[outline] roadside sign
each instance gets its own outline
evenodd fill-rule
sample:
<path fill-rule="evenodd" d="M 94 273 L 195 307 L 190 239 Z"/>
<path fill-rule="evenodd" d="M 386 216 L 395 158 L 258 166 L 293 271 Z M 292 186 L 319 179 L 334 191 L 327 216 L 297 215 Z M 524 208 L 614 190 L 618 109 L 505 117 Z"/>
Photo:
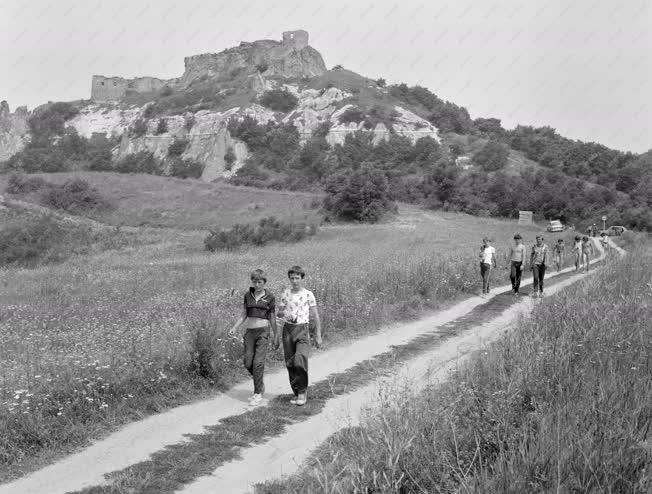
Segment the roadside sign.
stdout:
<path fill-rule="evenodd" d="M 532 224 L 533 222 L 533 212 L 531 211 L 519 211 L 519 219 L 518 224 Z"/>
<path fill-rule="evenodd" d="M 604 214 L 601 219 L 603 220 L 601 221 L 606 221 L 607 219 L 607 218 Z"/>

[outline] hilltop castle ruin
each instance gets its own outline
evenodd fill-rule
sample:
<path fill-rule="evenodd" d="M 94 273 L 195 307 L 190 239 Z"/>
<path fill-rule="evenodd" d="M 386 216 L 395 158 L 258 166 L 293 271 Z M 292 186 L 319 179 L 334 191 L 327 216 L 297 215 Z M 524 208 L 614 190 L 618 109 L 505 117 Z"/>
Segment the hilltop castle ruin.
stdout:
<path fill-rule="evenodd" d="M 251 73 L 257 72 L 285 77 L 310 77 L 318 75 L 326 71 L 325 63 L 318 51 L 308 45 L 309 34 L 303 30 L 282 32 L 282 41 L 266 40 L 259 40 L 252 42 L 241 42 L 239 46 L 227 49 L 217 54 L 210 53 L 191 56 L 184 59 L 185 70 L 181 77 L 167 80 L 150 77 L 142 77 L 130 79 L 97 75 L 92 76 L 91 99 L 99 102 L 118 101 L 130 92 L 139 93 L 157 91 L 166 86 L 173 88 L 185 88 L 198 79 L 206 77 L 210 78 L 227 77 L 236 70 L 245 70 Z"/>

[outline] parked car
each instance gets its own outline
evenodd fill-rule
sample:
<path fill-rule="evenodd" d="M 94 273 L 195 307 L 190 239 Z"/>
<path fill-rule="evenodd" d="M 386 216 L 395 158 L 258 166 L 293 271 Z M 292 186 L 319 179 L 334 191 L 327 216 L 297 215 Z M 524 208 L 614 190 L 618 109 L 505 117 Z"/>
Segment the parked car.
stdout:
<path fill-rule="evenodd" d="M 550 232 L 561 232 L 565 230 L 566 228 L 561 222 L 560 220 L 554 220 L 550 221 L 547 227 L 547 231 Z"/>
<path fill-rule="evenodd" d="M 623 234 L 623 233 L 628 230 L 623 226 L 615 225 L 613 225 L 608 228 L 605 230 L 601 230 L 600 234 L 604 233 L 609 236 L 619 236 Z"/>

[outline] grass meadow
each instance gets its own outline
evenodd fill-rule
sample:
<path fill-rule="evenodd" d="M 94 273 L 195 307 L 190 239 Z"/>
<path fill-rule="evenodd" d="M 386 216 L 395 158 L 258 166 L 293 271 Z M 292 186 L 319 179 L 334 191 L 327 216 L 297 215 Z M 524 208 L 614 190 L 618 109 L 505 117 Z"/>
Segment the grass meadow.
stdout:
<path fill-rule="evenodd" d="M 508 283 L 503 256 L 517 225 L 512 222 L 452 214 L 435 214 L 407 208 L 394 222 L 382 225 L 323 227 L 313 239 L 291 245 L 283 244 L 212 254 L 203 251 L 201 234 L 169 231 L 160 243 L 73 257 L 61 264 L 30 269 L 0 269 L 0 411 L 0 480 L 14 476 L 75 448 L 124 423 L 230 386 L 246 376 L 240 364 L 241 341 L 224 335 L 239 313 L 243 291 L 248 287 L 248 273 L 256 267 L 268 271 L 270 290 L 278 292 L 284 287 L 287 267 L 298 262 L 308 270 L 307 287 L 315 292 L 321 312 L 326 346 L 338 344 L 391 322 L 407 319 L 478 292 L 477 252 L 483 234 L 494 236 L 500 264 L 495 283 Z M 537 227 L 520 229 L 527 243 L 533 242 Z M 280 362 L 279 351 L 270 358 Z"/>
<path fill-rule="evenodd" d="M 336 493 L 361 492 L 612 492 L 643 493 L 651 490 L 652 362 L 652 251 L 649 242 L 646 247 L 637 246 L 622 260 L 613 258 L 598 274 L 555 294 L 536 306 L 531 317 L 519 321 L 514 330 L 458 368 L 444 385 L 429 388 L 415 397 L 409 392 L 409 383 L 397 383 L 379 393 L 380 401 L 357 427 L 346 429 L 330 438 L 297 476 L 259 486 L 257 492 L 274 493 L 313 492 Z"/>

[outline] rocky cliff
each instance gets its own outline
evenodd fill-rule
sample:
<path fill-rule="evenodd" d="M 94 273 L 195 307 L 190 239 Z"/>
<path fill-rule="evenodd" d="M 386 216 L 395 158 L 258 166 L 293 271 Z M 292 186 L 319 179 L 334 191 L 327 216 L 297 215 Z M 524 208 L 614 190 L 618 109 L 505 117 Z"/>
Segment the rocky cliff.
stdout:
<path fill-rule="evenodd" d="M 29 114 L 26 107 L 18 107 L 14 113 L 11 113 L 8 103 L 5 100 L 0 103 L 0 161 L 6 160 L 16 153 L 23 149 L 26 144 L 29 140 L 29 129 L 28 122 Z"/>
<path fill-rule="evenodd" d="M 219 79 L 230 78 L 236 72 L 251 74 L 260 73 L 288 78 L 311 77 L 324 73 L 326 69 L 323 59 L 319 52 L 308 45 L 309 35 L 305 30 L 283 32 L 282 41 L 268 40 L 259 40 L 252 42 L 242 42 L 239 46 L 230 48 L 218 53 L 210 53 L 191 56 L 184 59 L 185 70 L 181 77 L 168 80 L 164 80 L 151 77 L 142 77 L 131 79 L 94 75 L 92 79 L 91 92 L 91 99 L 97 102 L 118 101 L 130 92 L 135 93 L 145 93 L 162 89 L 166 85 L 176 89 L 186 88 L 196 80 L 208 78 Z"/>

